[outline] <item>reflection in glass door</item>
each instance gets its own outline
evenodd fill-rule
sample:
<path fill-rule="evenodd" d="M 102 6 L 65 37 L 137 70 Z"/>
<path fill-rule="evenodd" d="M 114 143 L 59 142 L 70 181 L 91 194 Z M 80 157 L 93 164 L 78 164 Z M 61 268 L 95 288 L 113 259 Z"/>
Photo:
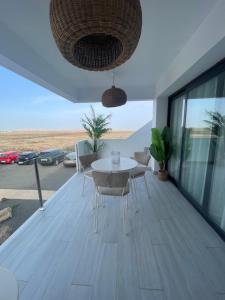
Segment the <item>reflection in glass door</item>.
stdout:
<path fill-rule="evenodd" d="M 210 216 L 216 224 L 220 226 L 225 231 L 225 98 L 220 98 L 216 100 L 214 113 L 211 114 L 211 118 L 210 122 L 213 132 L 215 144 L 215 155 L 212 174 L 211 183 L 211 187 L 209 197 L 208 211 Z M 223 96 L 225 96 L 225 90 L 223 90 Z"/>
<path fill-rule="evenodd" d="M 209 112 L 214 111 L 216 98 L 217 78 L 215 78 L 189 92 L 187 99 L 185 134 L 183 152 L 183 158 L 181 178 L 181 186 L 191 197 L 201 205 L 203 204 L 205 187 L 206 177 L 211 163 L 212 163 L 210 155 L 211 151 L 211 140 L 212 132 L 208 125 L 209 117 Z"/>
<path fill-rule="evenodd" d="M 184 89 L 183 95 L 172 99 L 170 105 L 170 125 L 172 132 L 172 143 L 174 147 L 174 152 L 168 164 L 169 173 L 184 193 L 197 207 L 201 212 L 215 224 L 217 229 L 222 229 L 225 235 L 225 72 L 217 72 L 218 75 L 198 85 Z"/>
<path fill-rule="evenodd" d="M 181 149 L 182 137 L 182 133 L 184 113 L 184 95 L 182 95 L 174 99 L 171 105 L 171 119 L 170 126 L 172 134 L 172 139 L 173 151 L 170 159 L 168 163 L 168 167 L 170 174 L 175 180 L 179 180 L 180 164 Z"/>

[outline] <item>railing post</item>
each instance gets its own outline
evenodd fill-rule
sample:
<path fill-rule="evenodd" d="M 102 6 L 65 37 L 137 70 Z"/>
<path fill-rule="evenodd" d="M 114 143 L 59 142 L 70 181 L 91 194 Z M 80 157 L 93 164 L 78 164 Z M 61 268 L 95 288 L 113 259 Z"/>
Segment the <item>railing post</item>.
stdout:
<path fill-rule="evenodd" d="M 38 166 L 37 162 L 37 158 L 34 159 L 35 171 L 36 179 L 38 192 L 40 204 L 40 208 L 38 208 L 42 211 L 44 210 L 43 203 L 41 188 L 40 181 Z"/>

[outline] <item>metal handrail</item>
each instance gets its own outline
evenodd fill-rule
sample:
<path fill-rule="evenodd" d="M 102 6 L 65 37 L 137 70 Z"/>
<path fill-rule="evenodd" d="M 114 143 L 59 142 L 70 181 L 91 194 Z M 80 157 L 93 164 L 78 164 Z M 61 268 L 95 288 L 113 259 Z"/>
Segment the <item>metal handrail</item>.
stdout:
<path fill-rule="evenodd" d="M 44 210 L 45 210 L 43 203 L 42 191 L 41 186 L 39 173 L 38 164 L 38 160 L 42 157 L 40 154 L 40 156 L 30 159 L 26 160 L 26 162 L 34 162 L 34 164 L 36 180 L 37 187 L 39 200 L 40 204 L 40 206 L 39 210 L 43 211 Z"/>
<path fill-rule="evenodd" d="M 34 162 L 35 170 L 36 180 L 38 192 L 40 205 L 40 210 L 44 211 L 42 210 L 44 210 L 43 204 L 43 201 L 41 187 L 39 173 L 38 167 L 37 158 L 34 158 Z"/>
<path fill-rule="evenodd" d="M 40 156 L 38 156 L 38 157 L 30 159 L 27 159 L 26 162 L 34 162 L 35 174 L 37 187 L 39 200 L 40 204 L 40 206 L 39 210 L 41 210 L 41 211 L 45 210 L 44 206 L 43 205 L 43 200 L 41 187 L 40 180 L 38 165 L 38 159 L 40 159 Z"/>

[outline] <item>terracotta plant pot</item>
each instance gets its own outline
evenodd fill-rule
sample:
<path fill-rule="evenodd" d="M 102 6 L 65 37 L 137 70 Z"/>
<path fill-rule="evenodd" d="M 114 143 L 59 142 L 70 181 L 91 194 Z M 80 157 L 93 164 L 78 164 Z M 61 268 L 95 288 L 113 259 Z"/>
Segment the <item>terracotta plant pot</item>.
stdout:
<path fill-rule="evenodd" d="M 164 181 L 168 180 L 168 172 L 165 170 L 161 171 L 163 170 L 159 170 L 158 173 L 158 179 L 162 181 Z"/>

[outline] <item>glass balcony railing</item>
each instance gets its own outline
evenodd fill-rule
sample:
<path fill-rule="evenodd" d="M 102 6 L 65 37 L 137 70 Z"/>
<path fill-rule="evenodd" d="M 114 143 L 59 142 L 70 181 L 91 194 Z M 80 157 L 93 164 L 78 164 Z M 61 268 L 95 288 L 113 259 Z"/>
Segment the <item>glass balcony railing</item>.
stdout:
<path fill-rule="evenodd" d="M 27 157 L 27 155 L 20 155 L 15 163 L 7 164 L 0 163 L 0 245 L 25 222 L 31 216 L 38 210 L 44 211 L 45 207 L 45 204 L 59 188 L 65 184 L 76 172 L 76 164 L 71 164 L 71 159 L 69 162 L 65 161 L 54 161 L 43 155 L 36 156 L 32 158 Z M 48 159 L 42 163 L 41 159 Z"/>

